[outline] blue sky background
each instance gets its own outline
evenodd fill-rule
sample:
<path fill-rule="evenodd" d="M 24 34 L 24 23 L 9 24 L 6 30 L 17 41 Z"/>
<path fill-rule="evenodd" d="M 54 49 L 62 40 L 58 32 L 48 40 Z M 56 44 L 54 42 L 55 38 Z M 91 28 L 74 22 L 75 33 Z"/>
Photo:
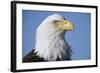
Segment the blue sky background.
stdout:
<path fill-rule="evenodd" d="M 90 22 L 91 14 L 87 13 L 83 13 L 71 12 L 61 12 L 45 11 L 41 11 L 27 10 L 23 10 L 22 13 L 22 55 L 23 57 L 29 53 L 33 48 L 34 50 L 35 44 L 35 38 L 36 30 L 39 25 L 46 17 L 55 13 L 61 14 L 62 16 L 71 21 L 73 22 L 71 23 L 73 23 L 75 27 L 74 31 L 72 31 L 66 32 L 65 37 L 65 38 L 68 43 L 72 48 L 71 48 L 73 52 L 72 56 L 72 60 L 81 60 L 90 59 L 91 57 L 91 52 L 90 41 L 91 43 L 90 38 L 90 24 L 91 24 Z"/>

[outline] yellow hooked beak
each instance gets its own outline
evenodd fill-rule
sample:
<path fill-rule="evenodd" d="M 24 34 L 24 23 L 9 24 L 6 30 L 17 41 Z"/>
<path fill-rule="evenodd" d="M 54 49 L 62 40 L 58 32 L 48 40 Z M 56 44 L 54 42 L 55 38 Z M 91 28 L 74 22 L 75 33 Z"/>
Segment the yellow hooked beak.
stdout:
<path fill-rule="evenodd" d="M 67 20 L 65 20 L 63 21 L 58 23 L 58 28 L 61 30 L 65 31 L 69 31 L 74 30 L 74 25 L 72 24 L 73 23 Z"/>
<path fill-rule="evenodd" d="M 63 26 L 63 30 L 68 30 L 66 31 L 70 30 L 74 30 L 74 25 L 72 24 L 73 23 L 67 20 L 64 20 L 63 23 L 62 28 Z"/>

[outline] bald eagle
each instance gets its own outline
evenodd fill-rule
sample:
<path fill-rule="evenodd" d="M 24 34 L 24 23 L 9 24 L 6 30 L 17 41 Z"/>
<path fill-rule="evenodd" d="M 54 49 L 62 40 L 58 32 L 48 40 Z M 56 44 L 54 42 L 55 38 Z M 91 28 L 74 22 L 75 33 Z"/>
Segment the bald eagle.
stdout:
<path fill-rule="evenodd" d="M 64 35 L 66 31 L 70 31 L 73 30 L 74 27 L 71 21 L 67 20 L 65 20 L 65 18 L 59 14 L 53 14 L 49 16 L 45 19 L 43 21 L 38 27 L 36 31 L 36 42 L 35 49 L 34 49 L 28 54 L 23 58 L 23 62 L 37 62 L 52 61 L 60 61 L 67 60 L 71 60 L 72 51 L 70 46 L 68 45 L 67 41 L 65 41 Z"/>

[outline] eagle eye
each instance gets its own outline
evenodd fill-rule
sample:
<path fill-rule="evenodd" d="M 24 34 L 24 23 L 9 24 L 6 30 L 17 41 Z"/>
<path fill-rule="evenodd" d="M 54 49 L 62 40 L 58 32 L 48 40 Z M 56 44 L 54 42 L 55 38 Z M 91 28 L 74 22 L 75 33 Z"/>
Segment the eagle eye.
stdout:
<path fill-rule="evenodd" d="M 55 24 L 59 21 L 57 20 L 55 20 L 54 19 L 53 24 Z"/>
<path fill-rule="evenodd" d="M 59 20 L 54 20 L 53 23 L 53 24 L 57 25 L 55 24 L 59 24 L 63 22 Z"/>

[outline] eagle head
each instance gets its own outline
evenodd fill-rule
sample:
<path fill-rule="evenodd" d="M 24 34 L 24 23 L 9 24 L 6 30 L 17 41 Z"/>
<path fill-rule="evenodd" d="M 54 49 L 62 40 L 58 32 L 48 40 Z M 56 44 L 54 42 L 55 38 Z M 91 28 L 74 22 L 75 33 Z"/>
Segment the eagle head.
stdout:
<path fill-rule="evenodd" d="M 68 21 L 70 20 L 65 20 L 65 18 L 59 14 L 53 14 L 49 16 L 41 22 L 41 23 L 38 27 L 36 33 L 36 40 L 35 51 L 38 56 L 45 59 L 45 60 L 49 61 L 64 60 L 70 60 L 71 58 L 71 52 L 72 52 L 69 45 L 68 45 L 66 40 L 65 42 L 64 36 L 64 32 L 66 31 L 70 31 L 74 29 L 74 27 L 72 23 L 73 22 Z"/>

